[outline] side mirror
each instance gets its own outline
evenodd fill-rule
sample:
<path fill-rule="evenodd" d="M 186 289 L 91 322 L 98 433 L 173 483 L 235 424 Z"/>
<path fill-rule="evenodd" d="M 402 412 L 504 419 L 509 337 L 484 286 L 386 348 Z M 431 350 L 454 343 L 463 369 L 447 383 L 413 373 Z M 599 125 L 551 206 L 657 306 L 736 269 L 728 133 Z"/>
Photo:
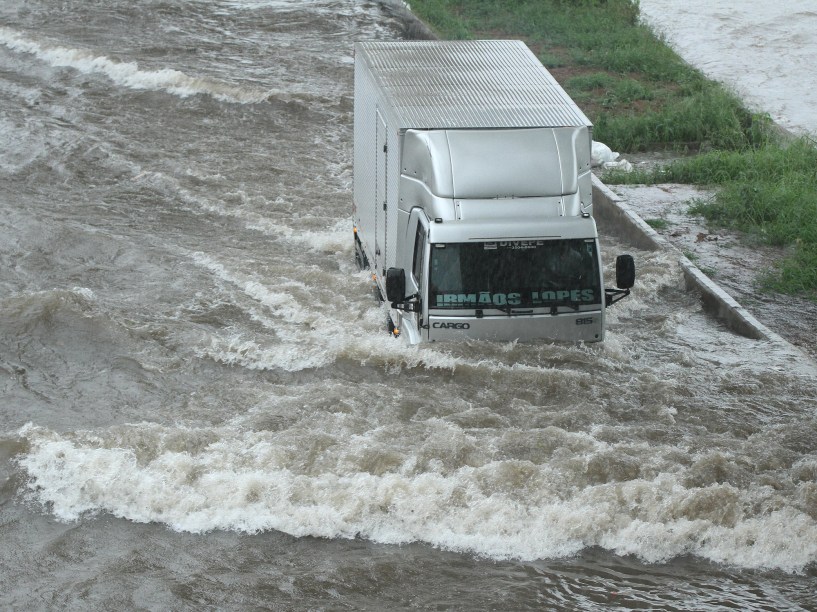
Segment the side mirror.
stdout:
<path fill-rule="evenodd" d="M 632 255 L 619 255 L 616 260 L 616 286 L 621 289 L 629 289 L 633 287 L 635 280 L 635 265 Z"/>
<path fill-rule="evenodd" d="M 392 303 L 403 302 L 405 299 L 405 288 L 406 284 L 405 275 L 405 271 L 401 268 L 388 268 L 386 275 L 386 296 L 388 301 Z"/>

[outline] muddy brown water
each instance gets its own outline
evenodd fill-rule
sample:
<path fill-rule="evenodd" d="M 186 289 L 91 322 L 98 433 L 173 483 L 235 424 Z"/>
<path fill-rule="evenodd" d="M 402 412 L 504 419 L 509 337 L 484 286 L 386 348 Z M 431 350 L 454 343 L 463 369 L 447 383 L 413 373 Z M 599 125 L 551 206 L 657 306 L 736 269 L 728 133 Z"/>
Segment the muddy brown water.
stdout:
<path fill-rule="evenodd" d="M 639 279 L 634 295 L 612 308 L 607 342 L 583 346 L 473 342 L 408 348 L 388 337 L 367 276 L 355 270 L 350 227 L 353 40 L 398 38 L 406 28 L 380 3 L 355 1 L 185 0 L 70 2 L 7 0 L 0 9 L 0 208 L 0 561 L 0 606 L 9 609 L 662 609 L 814 609 L 817 605 L 817 382 L 814 366 L 784 346 L 740 338 L 702 312 L 696 296 L 685 292 L 673 256 L 635 250 L 602 227 L 607 261 L 626 249 L 636 257 Z"/>
<path fill-rule="evenodd" d="M 796 134 L 817 136 L 817 102 L 813 93 L 815 81 L 813 65 L 817 44 L 814 32 L 817 25 L 817 11 L 812 0 L 788 0 L 784 2 L 768 2 L 753 0 L 738 4 L 725 0 L 690 0 L 681 3 L 670 0 L 643 0 L 639 3 L 642 19 L 662 35 L 665 39 L 685 60 L 698 68 L 708 77 L 723 83 L 738 94 L 753 110 L 768 114 L 778 125 Z"/>

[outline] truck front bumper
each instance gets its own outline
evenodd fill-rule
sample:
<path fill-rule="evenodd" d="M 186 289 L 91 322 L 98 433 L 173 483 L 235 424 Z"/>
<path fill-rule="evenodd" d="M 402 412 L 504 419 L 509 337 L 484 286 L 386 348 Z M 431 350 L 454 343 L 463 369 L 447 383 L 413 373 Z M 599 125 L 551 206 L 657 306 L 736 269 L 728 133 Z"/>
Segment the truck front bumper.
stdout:
<path fill-rule="evenodd" d="M 563 312 L 556 314 L 518 314 L 476 317 L 446 316 L 430 315 L 427 329 L 423 330 L 424 339 L 431 341 L 444 341 L 468 338 L 497 341 L 530 340 L 547 340 L 571 342 L 597 342 L 603 340 L 604 332 L 603 312 L 598 310 L 593 311 Z"/>

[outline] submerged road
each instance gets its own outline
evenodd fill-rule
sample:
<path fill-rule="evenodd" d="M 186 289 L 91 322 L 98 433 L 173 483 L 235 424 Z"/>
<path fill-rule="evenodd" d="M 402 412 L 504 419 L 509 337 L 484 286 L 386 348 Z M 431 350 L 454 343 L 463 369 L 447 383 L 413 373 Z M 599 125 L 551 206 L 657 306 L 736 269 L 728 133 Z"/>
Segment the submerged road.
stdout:
<path fill-rule="evenodd" d="M 703 312 L 670 254 L 635 250 L 608 231 L 602 241 L 609 264 L 616 253 L 631 250 L 639 266 L 637 290 L 612 310 L 607 342 L 587 346 L 475 342 L 408 347 L 384 334 L 384 312 L 372 297 L 369 277 L 355 269 L 351 229 L 352 43 L 360 39 L 394 39 L 403 26 L 376 2 L 352 0 L 242 0 L 67 3 L 50 0 L 7 0 L 0 10 L 0 321 L 0 606 L 7 608 L 176 609 L 275 607 L 290 609 L 436 608 L 585 609 L 607 606 L 700 609 L 722 602 L 740 609 L 805 609 L 815 606 L 817 546 L 817 379 L 812 368 L 773 343 L 738 337 Z"/>
<path fill-rule="evenodd" d="M 813 62 L 817 56 L 817 6 L 810 0 L 788 0 L 784 2 L 768 2 L 753 0 L 736 4 L 727 0 L 691 0 L 681 3 L 670 0 L 642 0 L 639 4 L 643 19 L 666 37 L 667 41 L 686 61 L 700 69 L 709 77 L 725 83 L 758 112 L 768 112 L 774 121 L 795 133 L 817 135 L 817 99 L 814 94 L 817 78 Z"/>

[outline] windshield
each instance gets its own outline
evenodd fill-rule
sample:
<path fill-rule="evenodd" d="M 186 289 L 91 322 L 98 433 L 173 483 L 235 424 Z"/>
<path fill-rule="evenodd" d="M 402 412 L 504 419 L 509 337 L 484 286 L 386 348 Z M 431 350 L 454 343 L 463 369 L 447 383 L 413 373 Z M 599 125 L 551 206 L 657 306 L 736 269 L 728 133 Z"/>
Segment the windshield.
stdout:
<path fill-rule="evenodd" d="M 431 250 L 429 307 L 449 309 L 498 309 L 524 308 L 565 305 L 576 309 L 584 305 L 597 305 L 601 303 L 600 277 L 595 239 L 571 239 L 567 240 L 548 240 L 433 244 Z"/>

